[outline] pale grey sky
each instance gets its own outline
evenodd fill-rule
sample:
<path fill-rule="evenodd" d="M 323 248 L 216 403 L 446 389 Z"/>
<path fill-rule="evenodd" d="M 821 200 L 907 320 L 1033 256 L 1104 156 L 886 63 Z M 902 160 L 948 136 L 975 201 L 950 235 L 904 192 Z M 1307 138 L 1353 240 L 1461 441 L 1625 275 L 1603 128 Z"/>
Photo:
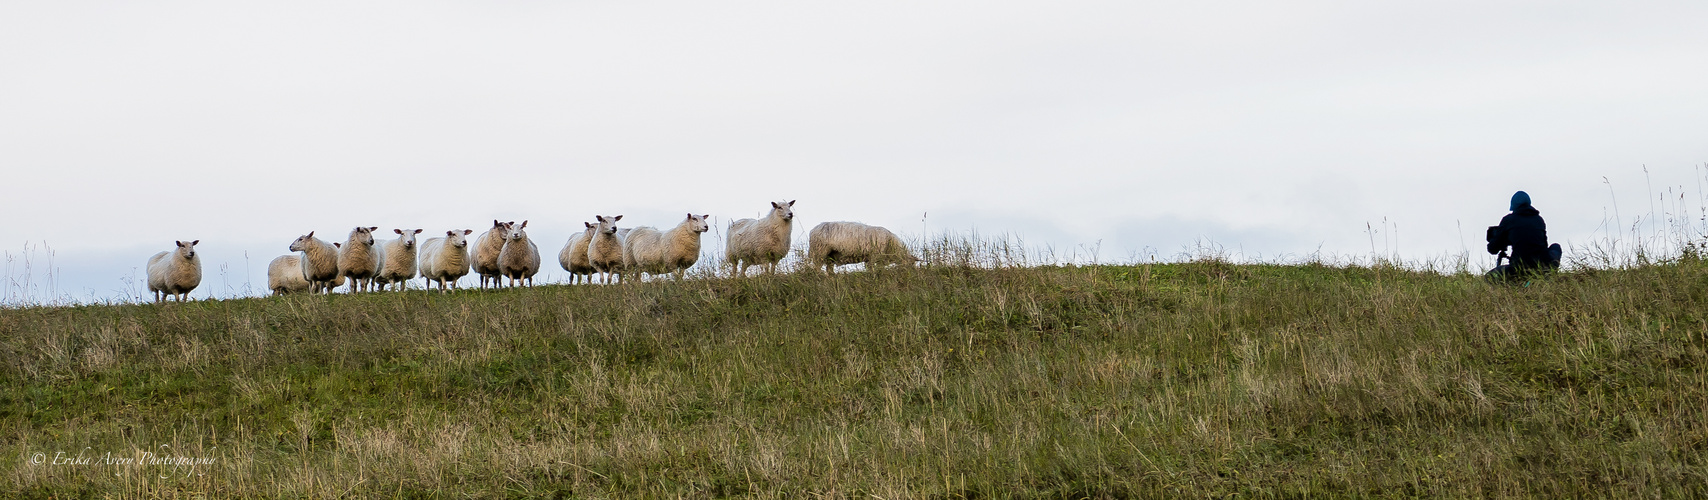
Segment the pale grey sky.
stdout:
<path fill-rule="evenodd" d="M 266 263 L 305 231 L 339 241 L 355 225 L 483 231 L 493 218 L 525 220 L 549 255 L 593 214 L 626 214 L 624 222 L 666 227 L 690 211 L 728 220 L 756 215 L 772 200 L 797 199 L 797 237 L 820 220 L 860 220 L 908 233 L 976 228 L 1062 249 L 1099 245 L 1104 261 L 1153 252 L 1166 258 L 1203 237 L 1250 256 L 1370 253 L 1368 223 L 1391 228 L 1373 238 L 1412 260 L 1478 249 L 1483 227 L 1498 221 L 1513 190 L 1531 192 L 1557 242 L 1593 241 L 1613 208 L 1607 177 L 1627 225 L 1669 187 L 1699 211 L 1703 162 L 1708 162 L 1708 5 L 1701 2 L 762 2 L 0 2 L 0 223 L 16 268 L 25 242 L 54 247 L 59 291 L 81 298 L 112 296 L 125 275 L 176 240 L 200 239 L 209 277 L 196 296 L 225 295 L 221 281 L 264 287 Z"/>

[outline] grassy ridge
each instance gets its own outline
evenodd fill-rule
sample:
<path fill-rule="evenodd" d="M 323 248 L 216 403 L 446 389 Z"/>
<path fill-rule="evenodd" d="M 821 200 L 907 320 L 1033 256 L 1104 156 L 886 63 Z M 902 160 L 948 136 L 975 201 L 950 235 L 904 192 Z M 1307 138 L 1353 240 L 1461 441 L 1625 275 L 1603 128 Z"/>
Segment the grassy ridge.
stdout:
<path fill-rule="evenodd" d="M 1354 267 L 1239 265 L 1204 261 L 1169 265 L 981 270 L 961 267 L 609 286 L 548 287 L 442 295 L 422 292 L 141 305 L 0 310 L 0 487 L 35 494 L 197 496 L 659 496 L 1098 497 L 1194 495 L 1701 496 L 1708 484 L 1708 266 L 1692 261 L 1617 271 L 1583 271 L 1520 288 L 1489 285 L 1473 277 Z M 32 455 L 133 455 L 140 450 L 217 460 L 195 469 L 157 465 L 32 465 Z"/>

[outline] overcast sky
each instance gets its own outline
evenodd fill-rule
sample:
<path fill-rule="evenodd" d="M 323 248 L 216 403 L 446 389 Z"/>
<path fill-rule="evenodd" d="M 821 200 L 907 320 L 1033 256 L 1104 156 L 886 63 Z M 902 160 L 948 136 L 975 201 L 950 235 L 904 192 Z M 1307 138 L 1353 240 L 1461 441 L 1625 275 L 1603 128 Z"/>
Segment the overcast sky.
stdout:
<path fill-rule="evenodd" d="M 0 244 L 16 282 L 25 243 L 53 247 L 58 292 L 85 299 L 115 296 L 125 277 L 175 240 L 199 239 L 207 275 L 196 297 L 265 284 L 265 264 L 306 231 L 340 242 L 353 226 L 484 230 L 494 218 L 528 221 L 555 277 L 555 252 L 593 214 L 625 214 L 624 223 L 669 227 L 689 212 L 713 214 L 716 226 L 761 213 L 772 200 L 797 200 L 797 240 L 821 220 L 859 220 L 910 235 L 949 230 L 1015 235 L 1058 251 L 1097 246 L 1105 262 L 1154 253 L 1165 259 L 1204 238 L 1251 258 L 1386 251 L 1415 260 L 1479 249 L 1483 227 L 1498 222 L 1514 189 L 1529 191 L 1556 241 L 1579 245 L 1604 237 L 1616 201 L 1623 222 L 1663 211 L 1656 200 L 1667 193 L 1699 218 L 1708 145 L 1708 10 L 1706 2 L 881 2 L 0 2 Z"/>

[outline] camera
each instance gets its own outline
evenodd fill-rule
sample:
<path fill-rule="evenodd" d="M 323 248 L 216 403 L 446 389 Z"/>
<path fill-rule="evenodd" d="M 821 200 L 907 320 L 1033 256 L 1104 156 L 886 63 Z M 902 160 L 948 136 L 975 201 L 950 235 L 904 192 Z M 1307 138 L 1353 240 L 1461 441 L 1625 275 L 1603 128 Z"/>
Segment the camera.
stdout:
<path fill-rule="evenodd" d="M 1498 241 L 1505 241 L 1505 236 L 1504 231 L 1498 226 L 1489 226 L 1486 231 L 1485 238 L 1487 242 L 1492 244 Z"/>

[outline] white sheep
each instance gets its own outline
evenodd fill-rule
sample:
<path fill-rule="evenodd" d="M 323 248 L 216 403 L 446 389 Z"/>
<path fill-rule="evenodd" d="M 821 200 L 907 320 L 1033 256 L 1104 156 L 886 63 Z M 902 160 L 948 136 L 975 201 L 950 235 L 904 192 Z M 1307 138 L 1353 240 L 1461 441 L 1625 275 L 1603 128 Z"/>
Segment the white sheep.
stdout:
<path fill-rule="evenodd" d="M 695 264 L 700 254 L 702 236 L 709 228 L 706 220 L 710 215 L 696 215 L 689 213 L 684 221 L 668 231 L 661 231 L 652 227 L 634 227 L 624 240 L 624 264 L 627 269 L 638 273 L 657 274 L 672 273 L 677 281 L 682 279 L 687 269 Z"/>
<path fill-rule="evenodd" d="M 911 265 L 918 260 L 909 251 L 904 243 L 892 232 L 882 227 L 855 222 L 838 221 L 820 223 L 809 232 L 809 242 L 808 259 L 815 269 L 822 267 L 827 274 L 834 274 L 835 267 L 842 264 L 865 263 L 870 267 L 896 264 Z"/>
<path fill-rule="evenodd" d="M 188 293 L 198 286 L 202 277 L 201 263 L 194 247 L 200 240 L 195 240 L 190 242 L 175 241 L 176 249 L 170 252 L 159 252 L 150 258 L 147 265 L 147 286 L 157 302 L 162 302 L 169 296 L 181 302 L 187 300 Z"/>
<path fill-rule="evenodd" d="M 470 272 L 470 261 L 466 236 L 474 231 L 470 230 L 447 231 L 446 236 L 431 238 L 423 242 L 420 246 L 419 266 L 421 276 L 428 281 L 426 288 L 430 290 L 433 284 L 437 283 L 441 292 L 447 292 L 447 282 L 451 288 L 456 288 L 456 281 Z"/>
<path fill-rule="evenodd" d="M 474 241 L 471 253 L 473 270 L 480 275 L 480 287 L 485 288 L 490 280 L 491 284 L 496 287 L 501 285 L 501 269 L 498 264 L 498 258 L 504 244 L 505 236 L 511 227 L 515 224 L 514 221 L 506 222 L 500 222 L 494 219 L 492 228 L 485 232 Z"/>
<path fill-rule="evenodd" d="M 528 221 L 524 220 L 521 224 L 512 226 L 507 233 L 498 260 L 502 275 L 510 279 L 509 287 L 519 285 L 532 286 L 532 278 L 540 269 L 541 259 L 537 247 L 524 231 Z"/>
<path fill-rule="evenodd" d="M 620 233 L 615 223 L 624 216 L 607 217 L 600 215 L 596 217 L 598 224 L 588 248 L 590 266 L 594 267 L 596 272 L 602 273 L 601 282 L 608 284 L 612 274 L 616 274 L 617 282 L 621 283 L 624 260 L 623 251 L 625 233 Z"/>
<path fill-rule="evenodd" d="M 301 262 L 304 279 L 310 283 L 309 292 L 314 293 L 330 293 L 335 281 L 340 277 L 338 262 L 338 252 L 337 247 L 313 236 L 313 231 L 298 238 L 290 245 L 289 250 L 295 252 L 302 252 Z"/>
<path fill-rule="evenodd" d="M 298 293 L 310 291 L 311 283 L 304 277 L 301 259 L 298 255 L 284 255 L 276 258 L 270 262 L 268 269 L 268 288 L 276 295 L 288 293 Z M 344 276 L 337 276 L 330 286 L 334 287 L 341 286 L 346 282 Z"/>
<path fill-rule="evenodd" d="M 424 230 L 420 229 L 407 230 L 393 229 L 398 236 L 396 239 L 386 242 L 381 248 L 384 258 L 382 267 L 375 281 L 385 289 L 389 289 L 394 283 L 397 290 L 404 290 L 408 281 L 414 278 L 417 273 L 417 259 L 416 236 Z"/>
<path fill-rule="evenodd" d="M 571 236 L 559 255 L 560 266 L 566 271 L 570 273 L 570 284 L 575 284 L 579 278 L 585 283 L 590 283 L 592 274 L 595 270 L 591 265 L 588 254 L 588 247 L 597 226 L 593 224 L 584 222 L 586 229 Z"/>
<path fill-rule="evenodd" d="M 777 263 L 786 256 L 790 249 L 793 216 L 792 207 L 795 201 L 771 203 L 772 209 L 766 217 L 759 219 L 741 219 L 731 223 L 726 240 L 726 259 L 734 268 L 734 274 L 739 277 L 745 276 L 745 268 L 752 265 L 764 265 L 767 273 L 774 273 Z"/>
<path fill-rule="evenodd" d="M 384 262 L 383 248 L 375 246 L 375 239 L 372 233 L 379 227 L 356 227 L 351 232 L 348 239 L 339 252 L 338 265 L 339 273 L 351 279 L 349 292 L 354 293 L 358 291 L 373 291 L 376 278 Z"/>

